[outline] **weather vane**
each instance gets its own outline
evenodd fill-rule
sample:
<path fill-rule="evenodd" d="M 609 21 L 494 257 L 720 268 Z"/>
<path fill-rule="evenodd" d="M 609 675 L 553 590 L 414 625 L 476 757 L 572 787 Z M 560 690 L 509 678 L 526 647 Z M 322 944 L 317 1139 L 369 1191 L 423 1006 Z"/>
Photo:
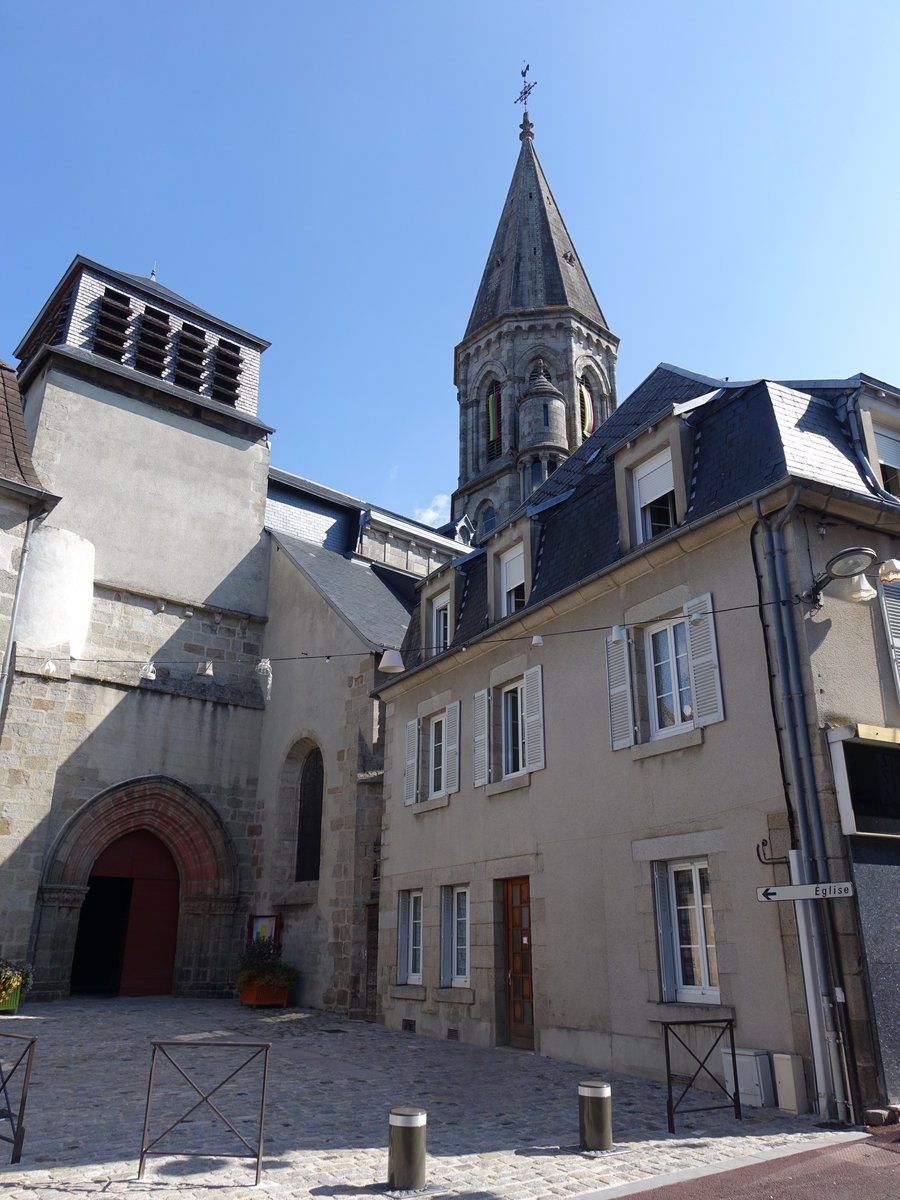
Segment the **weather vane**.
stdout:
<path fill-rule="evenodd" d="M 525 62 L 521 75 L 523 79 L 523 85 L 519 96 L 516 98 L 515 103 L 521 103 L 526 107 L 531 92 L 536 85 L 536 82 L 529 83 L 527 80 L 527 75 L 530 68 L 529 64 Z"/>

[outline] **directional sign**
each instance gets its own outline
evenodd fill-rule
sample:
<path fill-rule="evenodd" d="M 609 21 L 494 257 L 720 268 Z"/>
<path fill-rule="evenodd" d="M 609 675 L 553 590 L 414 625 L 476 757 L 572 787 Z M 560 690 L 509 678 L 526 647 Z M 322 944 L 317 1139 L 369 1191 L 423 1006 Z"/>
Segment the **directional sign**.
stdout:
<path fill-rule="evenodd" d="M 823 884 L 792 885 L 761 888 L 757 888 L 757 901 L 762 902 L 809 900 L 818 900 L 849 897 L 854 894 L 853 884 L 849 882 L 836 882 Z"/>

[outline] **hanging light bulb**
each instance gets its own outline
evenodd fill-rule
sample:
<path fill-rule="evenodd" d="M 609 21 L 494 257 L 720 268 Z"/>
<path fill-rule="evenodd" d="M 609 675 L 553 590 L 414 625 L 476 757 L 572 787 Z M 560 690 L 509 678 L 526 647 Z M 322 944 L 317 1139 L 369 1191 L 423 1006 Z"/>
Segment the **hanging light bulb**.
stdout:
<path fill-rule="evenodd" d="M 610 635 L 610 641 L 614 644 L 622 644 L 627 641 L 627 637 L 625 629 L 622 625 L 617 624 L 612 627 Z"/>
<path fill-rule="evenodd" d="M 391 649 L 385 648 L 380 661 L 378 669 L 383 673 L 394 674 L 402 673 L 405 669 L 400 651 L 396 649 Z"/>
<path fill-rule="evenodd" d="M 261 678 L 260 682 L 263 689 L 264 697 L 266 701 L 271 699 L 273 672 L 270 659 L 266 658 L 260 660 L 255 669 L 256 672 Z"/>
<path fill-rule="evenodd" d="M 152 681 L 156 679 L 156 671 L 155 664 L 151 661 L 147 661 L 140 669 L 140 678 Z"/>

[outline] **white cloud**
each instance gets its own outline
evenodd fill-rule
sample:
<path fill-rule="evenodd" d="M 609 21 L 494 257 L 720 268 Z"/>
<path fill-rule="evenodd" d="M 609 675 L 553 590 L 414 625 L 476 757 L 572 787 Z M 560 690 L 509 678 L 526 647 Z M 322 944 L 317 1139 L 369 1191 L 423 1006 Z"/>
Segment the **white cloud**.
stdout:
<path fill-rule="evenodd" d="M 442 525 L 450 520 L 450 495 L 446 493 L 440 493 L 435 495 L 429 504 L 424 508 L 415 508 L 414 513 L 415 518 L 422 523 L 435 527 Z"/>

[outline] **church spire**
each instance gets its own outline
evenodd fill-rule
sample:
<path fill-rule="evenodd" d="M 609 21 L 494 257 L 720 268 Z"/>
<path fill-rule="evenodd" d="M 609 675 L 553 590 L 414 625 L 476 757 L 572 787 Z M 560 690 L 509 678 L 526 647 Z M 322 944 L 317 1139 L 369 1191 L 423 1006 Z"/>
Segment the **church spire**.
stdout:
<path fill-rule="evenodd" d="M 460 408 L 460 473 L 452 504 L 455 519 L 467 514 L 480 538 L 502 523 L 616 406 L 615 363 L 618 341 L 609 329 L 553 197 L 534 148 L 534 127 L 526 108 L 521 125 L 518 159 L 464 337 L 455 352 L 455 380 Z M 519 98 L 524 105 L 532 85 L 526 84 Z"/>
<path fill-rule="evenodd" d="M 521 149 L 505 203 L 465 334 L 466 338 L 491 321 L 503 315 L 560 306 L 569 308 L 604 329 L 608 327 L 555 202 L 534 148 L 534 127 L 526 109 L 520 128 Z"/>

